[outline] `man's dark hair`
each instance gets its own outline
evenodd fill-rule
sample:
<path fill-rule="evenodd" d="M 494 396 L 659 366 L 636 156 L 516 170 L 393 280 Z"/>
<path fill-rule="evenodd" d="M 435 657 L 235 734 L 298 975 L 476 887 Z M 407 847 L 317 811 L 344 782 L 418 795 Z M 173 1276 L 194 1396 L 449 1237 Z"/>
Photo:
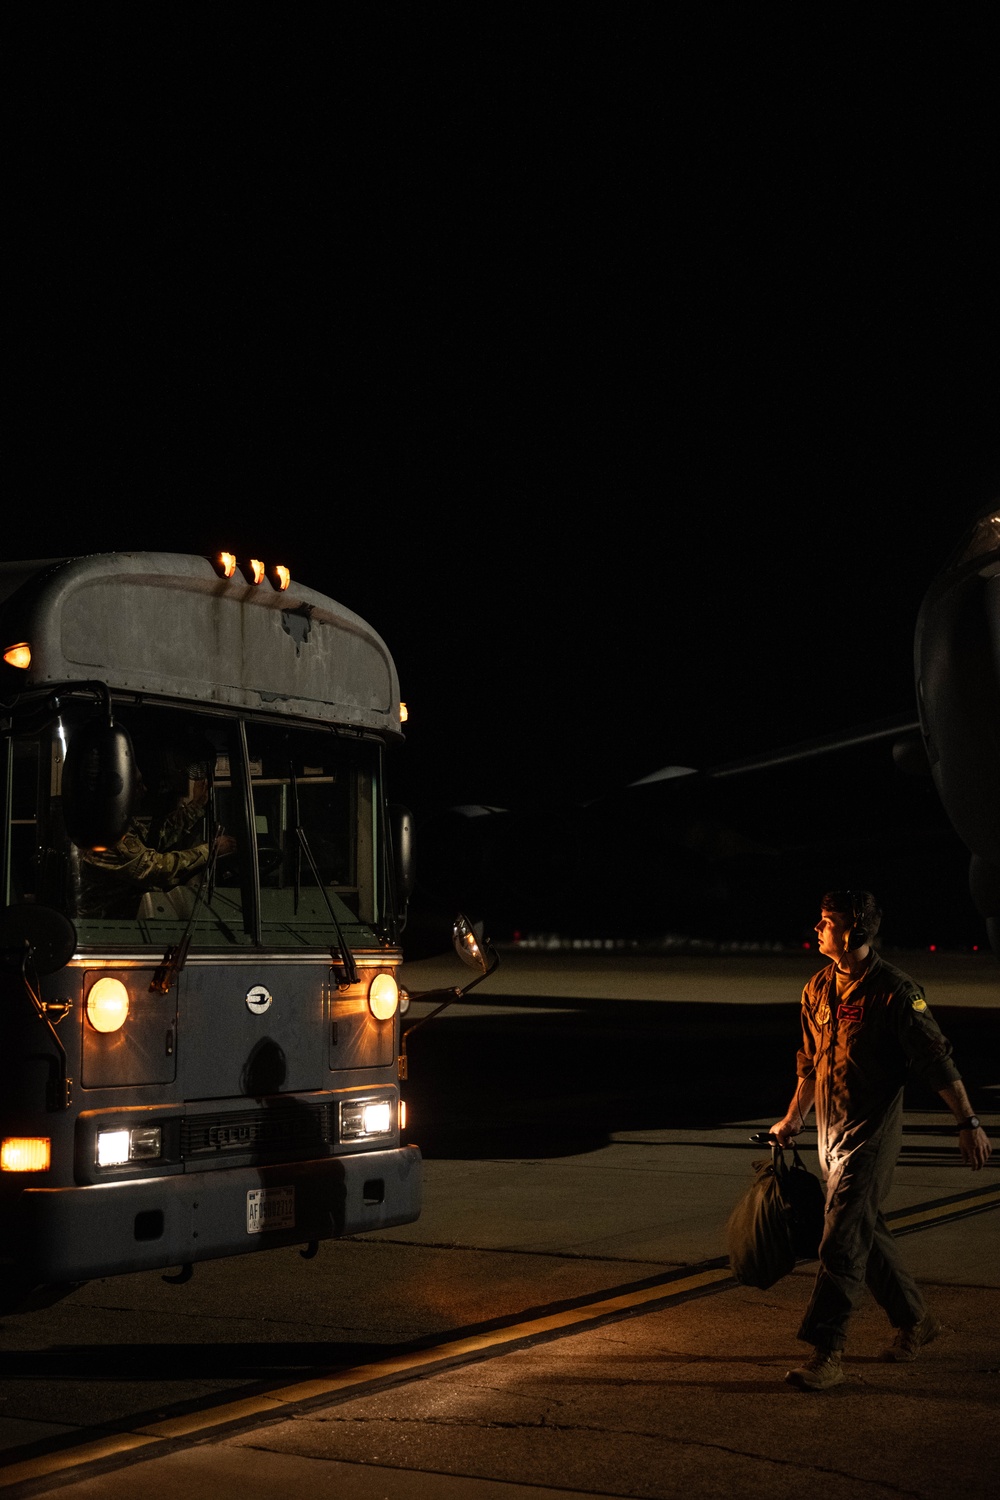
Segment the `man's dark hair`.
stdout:
<path fill-rule="evenodd" d="M 849 943 L 849 948 L 858 948 L 874 942 L 880 927 L 882 913 L 870 891 L 844 888 L 827 892 L 822 899 L 821 910 L 831 911 L 852 918 L 852 931 Z"/>

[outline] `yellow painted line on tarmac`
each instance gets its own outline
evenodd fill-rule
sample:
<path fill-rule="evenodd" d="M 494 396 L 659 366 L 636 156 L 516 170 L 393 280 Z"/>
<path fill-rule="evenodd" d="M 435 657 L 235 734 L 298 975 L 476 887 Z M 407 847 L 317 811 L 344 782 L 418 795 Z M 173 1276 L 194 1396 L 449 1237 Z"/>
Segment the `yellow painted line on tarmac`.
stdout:
<path fill-rule="evenodd" d="M 654 1301 L 665 1302 L 689 1292 L 732 1278 L 728 1266 L 722 1266 L 617 1296 L 599 1299 L 578 1307 L 470 1337 L 345 1370 L 336 1374 L 303 1381 L 269 1392 L 258 1399 L 262 1409 L 313 1400 L 381 1380 L 450 1362 L 564 1329 L 570 1329 L 616 1313 L 628 1311 Z M 242 1418 L 242 1406 L 252 1407 L 253 1401 L 232 1403 L 143 1426 L 135 1431 L 160 1438 L 184 1436 Z"/>
<path fill-rule="evenodd" d="M 580 1326 L 656 1302 L 663 1303 L 732 1278 L 725 1264 L 615 1296 L 600 1298 L 580 1306 L 480 1334 L 344 1370 L 332 1375 L 301 1381 L 279 1389 L 148 1424 L 126 1432 L 29 1459 L 0 1470 L 0 1489 L 84 1465 L 91 1465 L 141 1447 L 187 1437 L 236 1422 L 271 1415 L 284 1407 L 362 1388 L 379 1381 L 465 1359 L 494 1350 L 501 1353 L 505 1346 Z"/>
<path fill-rule="evenodd" d="M 894 1231 L 918 1225 L 930 1227 L 937 1219 L 959 1217 L 981 1209 L 1000 1205 L 1000 1188 L 991 1188 L 965 1194 L 960 1197 L 932 1206 L 918 1206 L 911 1213 L 898 1216 L 894 1215 L 888 1219 L 889 1228 Z"/>
<path fill-rule="evenodd" d="M 26 1480 L 47 1477 L 64 1469 L 101 1461 L 154 1443 L 156 1439 L 125 1432 L 82 1444 L 72 1449 L 48 1453 L 10 1466 L 0 1471 L 0 1479 L 4 1488 Z"/>

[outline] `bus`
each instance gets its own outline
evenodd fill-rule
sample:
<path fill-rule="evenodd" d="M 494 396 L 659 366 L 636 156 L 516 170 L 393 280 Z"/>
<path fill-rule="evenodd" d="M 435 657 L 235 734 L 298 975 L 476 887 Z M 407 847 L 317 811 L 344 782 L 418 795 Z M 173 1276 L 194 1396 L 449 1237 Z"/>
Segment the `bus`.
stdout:
<path fill-rule="evenodd" d="M 126 552 L 0 566 L 0 750 L 4 801 L 0 935 L 0 1245 L 4 1310 L 43 1305 L 92 1278 L 176 1266 L 168 1280 L 186 1280 L 196 1262 L 295 1244 L 312 1256 L 322 1240 L 410 1223 L 420 1215 L 421 1154 L 405 1137 L 400 1090 L 400 932 L 411 875 L 408 815 L 386 803 L 384 757 L 402 737 L 398 679 L 387 646 L 362 618 L 261 560 Z M 457 950 L 485 977 L 490 960 L 461 918 L 454 933 Z"/>

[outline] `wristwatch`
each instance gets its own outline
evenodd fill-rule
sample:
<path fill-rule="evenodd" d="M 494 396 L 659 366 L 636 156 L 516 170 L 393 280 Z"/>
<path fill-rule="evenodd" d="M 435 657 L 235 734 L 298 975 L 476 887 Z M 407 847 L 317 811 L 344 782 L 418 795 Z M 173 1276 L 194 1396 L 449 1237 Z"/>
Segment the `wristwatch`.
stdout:
<path fill-rule="evenodd" d="M 958 1122 L 958 1127 L 959 1131 L 966 1130 L 974 1130 L 980 1128 L 980 1121 L 978 1117 L 972 1115 Z"/>

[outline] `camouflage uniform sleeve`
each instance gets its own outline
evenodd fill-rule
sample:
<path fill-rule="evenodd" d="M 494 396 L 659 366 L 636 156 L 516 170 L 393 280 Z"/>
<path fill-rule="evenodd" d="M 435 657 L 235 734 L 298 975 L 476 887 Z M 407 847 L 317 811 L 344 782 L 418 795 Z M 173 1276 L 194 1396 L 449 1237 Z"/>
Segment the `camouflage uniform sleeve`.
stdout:
<path fill-rule="evenodd" d="M 960 1079 L 960 1074 L 952 1058 L 952 1047 L 929 1010 L 923 992 L 918 985 L 911 981 L 894 992 L 891 1002 L 899 1040 L 913 1073 L 933 1091 L 937 1091 Z"/>
<path fill-rule="evenodd" d="M 139 890 L 170 888 L 182 883 L 207 863 L 208 846 L 204 844 L 189 849 L 160 854 L 149 848 L 136 833 L 130 830 L 113 850 L 100 853 L 90 853 L 86 856 L 88 863 L 113 875 L 121 882 L 130 882 Z"/>
<path fill-rule="evenodd" d="M 192 801 L 179 804 L 163 821 L 157 846 L 161 849 L 175 847 L 184 840 L 205 816 L 206 808 L 203 802 Z"/>
<path fill-rule="evenodd" d="M 175 851 L 162 854 L 150 852 L 153 868 L 145 883 L 156 888 L 170 888 L 183 883 L 193 874 L 202 869 L 208 862 L 208 844 L 200 844 L 185 850 Z"/>

